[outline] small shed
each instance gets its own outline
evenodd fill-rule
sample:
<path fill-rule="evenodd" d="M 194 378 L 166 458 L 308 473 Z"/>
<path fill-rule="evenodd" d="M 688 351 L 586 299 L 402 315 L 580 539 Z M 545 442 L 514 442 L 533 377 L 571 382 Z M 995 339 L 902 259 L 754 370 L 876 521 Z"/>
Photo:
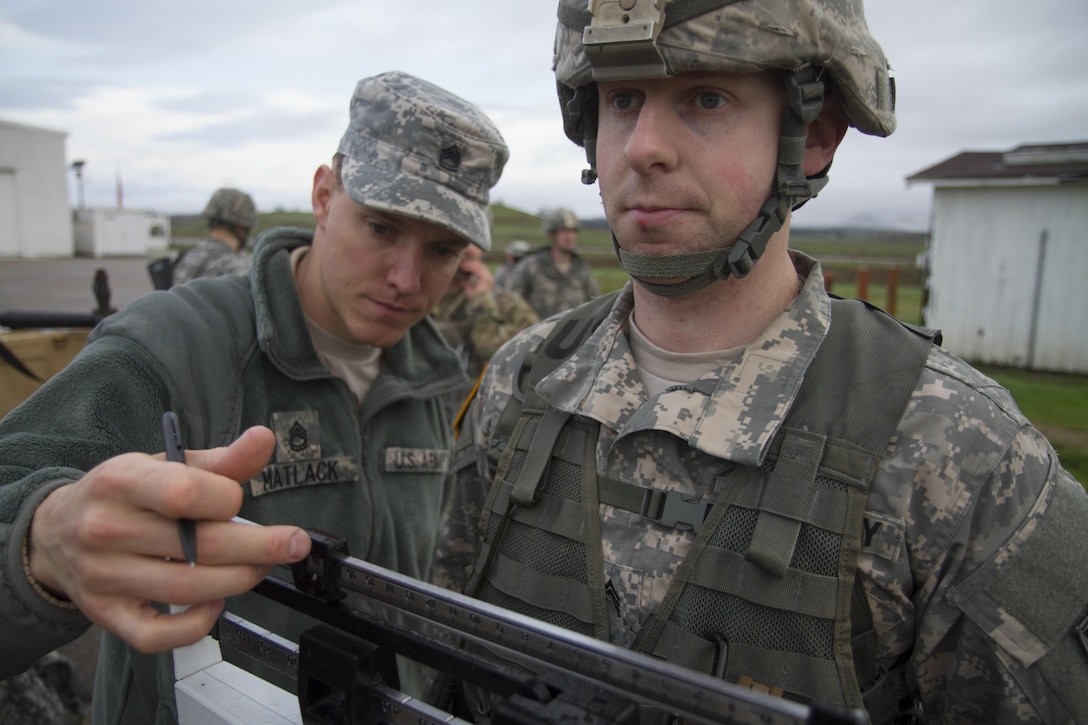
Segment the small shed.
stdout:
<path fill-rule="evenodd" d="M 114 256 L 141 256 L 152 253 L 164 252 L 169 245 L 171 232 L 169 216 L 144 211 L 117 209 L 93 209 L 76 209 L 74 217 L 75 252 L 80 255 L 93 257 Z"/>
<path fill-rule="evenodd" d="M 69 210 L 66 171 L 66 133 L 0 120 L 0 257 L 70 257 L 73 252 L 72 222 Z"/>
<path fill-rule="evenodd" d="M 1068 143 L 1022 145 L 1007 151 L 964 152 L 907 177 L 908 184 L 931 183 L 934 188 L 927 253 L 926 301 L 923 311 L 925 325 L 943 329 L 945 348 L 973 362 L 1031 369 L 1088 374 L 1088 232 L 1088 141 Z"/>

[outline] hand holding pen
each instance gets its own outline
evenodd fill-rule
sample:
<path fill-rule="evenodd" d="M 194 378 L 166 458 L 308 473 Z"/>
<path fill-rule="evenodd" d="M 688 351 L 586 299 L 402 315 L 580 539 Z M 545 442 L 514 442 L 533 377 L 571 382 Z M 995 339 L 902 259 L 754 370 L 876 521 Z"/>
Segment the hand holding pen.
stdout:
<path fill-rule="evenodd" d="M 34 510 L 27 541 L 28 581 L 46 601 L 60 607 L 76 605 L 87 618 L 117 635 L 141 652 L 154 652 L 190 644 L 205 636 L 224 606 L 224 599 L 254 587 L 274 565 L 297 562 L 309 552 L 310 538 L 300 527 L 287 525 L 252 526 L 233 522 L 244 501 L 243 485 L 267 464 L 276 442 L 269 428 L 256 427 L 244 431 L 228 447 L 184 450 L 185 466 L 166 461 L 164 454 L 125 453 L 99 463 L 73 481 L 59 483 Z M 178 525 L 182 519 L 200 522 L 199 566 L 181 567 L 167 558 L 196 560 L 196 549 L 178 541 L 191 535 Z M 164 614 L 153 605 L 157 601 L 189 606 L 182 614 Z M 183 451 L 180 439 L 168 444 L 175 458 Z M 161 419 L 157 414 L 153 425 L 158 429 Z"/>
<path fill-rule="evenodd" d="M 167 411 L 162 418 L 162 429 L 167 461 L 186 463 L 183 443 L 181 439 L 179 420 L 173 411 Z M 191 568 L 195 566 L 197 555 L 196 532 L 196 524 L 193 519 L 185 518 L 178 518 L 178 530 L 185 558 Z"/>

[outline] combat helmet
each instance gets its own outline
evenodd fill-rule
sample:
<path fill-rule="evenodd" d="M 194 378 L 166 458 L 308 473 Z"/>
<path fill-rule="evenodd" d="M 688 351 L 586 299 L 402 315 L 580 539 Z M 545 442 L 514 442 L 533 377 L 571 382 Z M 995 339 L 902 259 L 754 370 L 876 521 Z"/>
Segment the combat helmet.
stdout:
<path fill-rule="evenodd" d="M 505 248 L 505 252 L 515 260 L 519 260 L 525 256 L 531 251 L 531 247 L 529 243 L 523 240 L 518 239 L 513 241 Z"/>
<path fill-rule="evenodd" d="M 246 228 L 246 237 L 241 240 L 243 247 L 249 234 L 257 226 L 258 218 L 255 204 L 251 196 L 237 189 L 231 188 L 220 188 L 213 193 L 201 215 L 210 221 L 214 221 Z"/>
<path fill-rule="evenodd" d="M 549 211 L 544 215 L 543 222 L 543 230 L 546 235 L 550 235 L 557 231 L 566 229 L 575 230 L 580 230 L 580 223 L 578 217 L 571 209 L 563 207 L 559 207 Z"/>
<path fill-rule="evenodd" d="M 717 279 L 745 276 L 763 252 L 770 237 L 781 227 L 789 213 L 817 194 L 827 182 L 826 169 L 812 178 L 802 173 L 807 124 L 818 116 L 830 87 L 838 111 L 849 124 L 870 135 L 887 136 L 895 130 L 894 85 L 884 53 L 867 28 L 861 0 L 589 0 L 560 0 L 554 59 L 558 94 L 567 137 L 585 148 L 590 168 L 583 173 L 584 184 L 596 181 L 597 82 L 669 77 L 696 70 L 742 73 L 781 69 L 788 96 L 773 190 L 757 217 L 737 239 L 723 241 L 723 249 L 664 257 L 629 253 L 615 245 L 623 267 L 645 287 L 662 296 L 681 296 L 700 290 Z M 649 280 L 683 276 L 684 282 L 663 285 Z"/>

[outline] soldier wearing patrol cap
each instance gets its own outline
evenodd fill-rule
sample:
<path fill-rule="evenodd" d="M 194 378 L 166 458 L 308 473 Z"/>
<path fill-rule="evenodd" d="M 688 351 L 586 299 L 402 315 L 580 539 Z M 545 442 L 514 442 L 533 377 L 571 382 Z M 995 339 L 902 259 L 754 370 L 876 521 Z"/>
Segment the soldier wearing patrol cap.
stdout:
<path fill-rule="evenodd" d="M 599 286 L 589 265 L 575 252 L 580 223 L 574 212 L 568 208 L 560 207 L 546 212 L 543 219 L 543 231 L 549 241 L 549 246 L 526 255 L 510 272 L 503 284 L 504 288 L 516 293 L 528 301 L 541 319 L 576 306 L 599 295 Z"/>
<path fill-rule="evenodd" d="M 448 483 L 452 425 L 445 398 L 461 389 L 466 376 L 427 314 L 448 286 L 466 246 L 490 247 L 489 197 L 509 154 L 495 125 L 475 105 L 414 76 L 392 71 L 359 81 L 351 98 L 348 126 L 331 164 L 318 167 L 311 186 L 315 229 L 277 228 L 258 237 L 250 275 L 202 279 L 135 301 L 97 328 L 83 353 L 0 423 L 0 678 L 10 677 L 96 622 L 104 628 L 94 699 L 95 722 L 165 723 L 177 720 L 170 649 L 196 642 L 209 632 L 227 597 L 229 610 L 295 642 L 306 623 L 298 613 L 247 592 L 275 565 L 298 561 L 310 551 L 306 527 L 345 536 L 352 554 L 419 579 L 428 577 Z M 177 413 L 188 465 L 164 461 L 161 420 L 168 409 Z M 196 565 L 186 566 L 176 519 L 196 519 Z M 190 606 L 170 615 L 153 607 L 153 601 Z M 402 670 L 402 687 L 412 693 L 412 673 Z M 265 526 L 232 523 L 235 514 Z"/>
<path fill-rule="evenodd" d="M 220 188 L 213 193 L 201 215 L 208 221 L 208 238 L 180 255 L 173 263 L 173 284 L 181 284 L 197 277 L 207 277 L 231 274 L 246 274 L 252 262 L 252 258 L 246 251 L 248 239 L 257 226 L 258 218 L 255 203 L 249 194 L 234 188 Z"/>
<path fill-rule="evenodd" d="M 885 55 L 866 27 L 861 0 L 561 0 L 553 61 L 566 134 L 587 151 L 586 183 L 597 181 L 621 263 L 634 279 L 623 290 L 540 324 L 513 339 L 492 358 L 461 434 L 454 460 L 465 461 L 437 571 L 438 580 L 491 602 L 739 684 L 817 707 L 865 709 L 873 722 L 1088 722 L 1088 566 L 1079 541 L 1088 527 L 1088 496 L 1004 389 L 939 346 L 936 332 L 909 328 L 866 304 L 828 298 L 818 261 L 788 248 L 790 212 L 817 194 L 848 127 L 882 137 L 894 131 L 894 90 Z M 485 693 L 468 693 L 484 721 L 491 705 Z M 643 722 L 671 722 L 667 714 L 644 706 Z"/>

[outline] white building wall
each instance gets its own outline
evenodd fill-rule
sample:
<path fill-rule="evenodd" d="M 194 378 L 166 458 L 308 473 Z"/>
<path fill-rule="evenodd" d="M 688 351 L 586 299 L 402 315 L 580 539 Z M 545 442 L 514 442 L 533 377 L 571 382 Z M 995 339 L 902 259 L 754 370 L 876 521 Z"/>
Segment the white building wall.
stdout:
<path fill-rule="evenodd" d="M 170 242 L 170 220 L 168 216 L 135 210 L 83 209 L 75 212 L 74 234 L 75 238 L 75 250 L 79 255 L 95 257 L 112 256 L 140 256 L 151 253 L 165 252 Z"/>
<path fill-rule="evenodd" d="M 926 324 L 944 330 L 944 347 L 973 362 L 1088 374 L 1088 283 L 1088 185 L 1021 187 L 939 187 L 934 190 L 933 227 L 930 248 L 930 294 L 926 310 Z"/>
<path fill-rule="evenodd" d="M 71 256 L 73 252 L 73 231 L 67 195 L 65 133 L 0 121 L 0 257 L 46 257 Z"/>

